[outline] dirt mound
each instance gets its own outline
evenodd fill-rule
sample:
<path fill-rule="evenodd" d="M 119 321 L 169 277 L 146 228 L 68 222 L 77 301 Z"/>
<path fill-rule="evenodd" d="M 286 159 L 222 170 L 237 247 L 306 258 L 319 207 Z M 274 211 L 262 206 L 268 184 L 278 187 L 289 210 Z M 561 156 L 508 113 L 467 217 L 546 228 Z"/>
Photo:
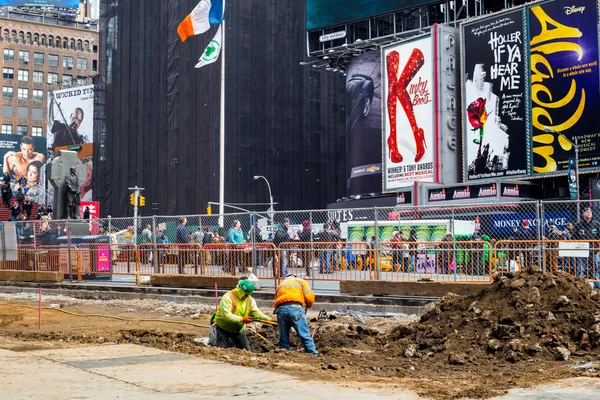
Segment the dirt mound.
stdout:
<path fill-rule="evenodd" d="M 355 326 L 352 324 L 336 325 L 334 326 L 326 326 L 322 325 L 318 328 L 314 338 L 315 344 L 321 354 L 326 354 L 333 349 L 365 347 L 366 346 L 376 346 L 377 343 L 375 338 L 382 333 L 376 328 L 371 328 L 359 325 Z M 277 328 L 272 326 L 266 325 L 257 330 L 250 328 L 247 332 L 252 351 L 258 353 L 264 353 L 272 351 L 277 347 L 279 336 Z M 290 332 L 290 347 L 294 349 L 298 348 L 298 337 L 292 329 Z M 304 349 L 301 343 L 299 349 Z"/>
<path fill-rule="evenodd" d="M 600 295 L 585 280 L 562 273 L 554 274 L 543 274 L 539 269 L 529 269 L 522 272 L 496 277 L 491 285 L 477 294 L 465 297 L 450 294 L 444 297 L 440 304 L 421 317 L 418 323 L 393 329 L 385 339 L 386 344 L 401 346 L 403 357 L 419 359 L 426 358 L 445 359 L 449 364 L 458 365 L 483 362 L 487 359 L 503 359 L 511 363 L 527 360 L 567 360 L 574 356 L 583 356 L 598 352 L 600 345 Z"/>

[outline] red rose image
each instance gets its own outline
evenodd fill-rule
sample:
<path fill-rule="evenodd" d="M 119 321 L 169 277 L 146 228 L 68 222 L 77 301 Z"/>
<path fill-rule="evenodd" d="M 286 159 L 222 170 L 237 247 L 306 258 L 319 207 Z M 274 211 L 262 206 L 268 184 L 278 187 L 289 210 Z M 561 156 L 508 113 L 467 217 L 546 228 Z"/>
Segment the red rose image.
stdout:
<path fill-rule="evenodd" d="M 486 100 L 482 98 L 479 98 L 473 102 L 467 107 L 469 122 L 474 129 L 474 130 L 483 128 L 487 120 L 488 115 L 485 108 Z"/>

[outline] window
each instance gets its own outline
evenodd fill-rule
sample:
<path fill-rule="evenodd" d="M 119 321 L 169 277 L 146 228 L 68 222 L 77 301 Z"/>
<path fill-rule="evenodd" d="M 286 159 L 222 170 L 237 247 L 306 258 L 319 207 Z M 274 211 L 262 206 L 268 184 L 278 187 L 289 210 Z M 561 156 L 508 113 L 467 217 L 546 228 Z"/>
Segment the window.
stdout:
<path fill-rule="evenodd" d="M 22 135 L 27 135 L 28 129 L 29 128 L 25 125 L 18 125 L 17 128 L 17 134 Z"/>
<path fill-rule="evenodd" d="M 24 36 L 23 32 L 20 32 L 19 35 L 19 43 L 24 43 Z"/>
<path fill-rule="evenodd" d="M 28 93 L 29 93 L 27 88 L 18 88 L 18 99 L 21 100 L 27 100 L 28 98 Z"/>
<path fill-rule="evenodd" d="M 63 74 L 63 80 L 62 82 L 64 87 L 71 87 L 72 85 L 72 75 L 69 75 Z"/>
<path fill-rule="evenodd" d="M 34 120 L 41 121 L 43 120 L 44 110 L 40 108 L 32 108 L 32 119 Z"/>
<path fill-rule="evenodd" d="M 84 43 L 84 50 L 87 52 L 89 52 L 89 43 L 90 42 L 86 41 Z"/>
<path fill-rule="evenodd" d="M 68 42 L 67 40 L 63 40 L 63 49 L 68 49 Z"/>
<path fill-rule="evenodd" d="M 19 51 L 19 62 L 22 63 L 28 63 L 29 61 L 29 52 L 27 51 Z"/>
<path fill-rule="evenodd" d="M 14 90 L 13 87 L 5 86 L 3 88 L 3 98 L 8 99 L 12 99 L 13 97 Z"/>
<path fill-rule="evenodd" d="M 27 44 L 31 44 L 32 38 L 31 34 L 27 32 L 25 42 Z"/>
<path fill-rule="evenodd" d="M 48 54 L 48 65 L 51 67 L 58 67 L 59 65 L 59 56 L 50 54 L 49 56 Z"/>
<path fill-rule="evenodd" d="M 22 119 L 28 119 L 28 107 L 23 107 L 19 106 L 17 110 L 17 118 Z"/>
<path fill-rule="evenodd" d="M 98 53 L 98 46 L 94 45 L 93 47 L 93 51 L 94 53 Z"/>
<path fill-rule="evenodd" d="M 3 124 L 2 127 L 2 134 L 12 134 L 12 125 Z"/>
<path fill-rule="evenodd" d="M 78 51 L 82 51 L 83 49 L 82 42 L 83 41 L 79 40 L 77 42 L 77 49 Z"/>
<path fill-rule="evenodd" d="M 18 80 L 21 81 L 27 82 L 29 79 L 29 72 L 28 70 L 20 69 L 18 71 Z"/>
<path fill-rule="evenodd" d="M 87 66 L 88 60 L 84 58 L 78 58 L 78 62 L 77 67 L 79 70 L 87 70 Z"/>
<path fill-rule="evenodd" d="M 33 38 L 34 44 L 39 44 L 39 36 L 38 34 L 34 34 Z"/>
<path fill-rule="evenodd" d="M 43 94 L 44 94 L 43 90 L 34 89 L 33 92 L 33 100 L 36 101 L 43 101 Z"/>
<path fill-rule="evenodd" d="M 95 73 L 97 70 L 97 60 L 93 60 L 93 65 L 92 69 Z"/>
<path fill-rule="evenodd" d="M 58 81 L 58 74 L 56 73 L 48 73 L 48 84 L 56 84 Z"/>
<path fill-rule="evenodd" d="M 87 77 L 83 77 L 79 76 L 77 79 L 77 85 L 79 86 L 83 86 L 87 85 Z"/>
<path fill-rule="evenodd" d="M 60 39 L 56 39 L 55 42 L 55 47 L 60 49 Z"/>
<path fill-rule="evenodd" d="M 67 56 L 63 56 L 63 67 L 66 68 L 72 68 L 73 66 L 73 57 Z"/>
<path fill-rule="evenodd" d="M 8 118 L 12 118 L 13 111 L 13 107 L 9 105 L 3 105 L 2 108 L 2 117 Z"/>
<path fill-rule="evenodd" d="M 5 30 L 4 32 L 3 39 L 4 41 L 8 41 L 9 34 L 8 31 Z"/>
<path fill-rule="evenodd" d="M 46 38 L 47 37 L 43 36 L 41 38 L 41 46 L 44 46 L 45 48 L 46 44 Z"/>
<path fill-rule="evenodd" d="M 7 61 L 14 61 L 14 49 L 4 49 L 4 60 Z"/>
<path fill-rule="evenodd" d="M 3 79 L 14 79 L 14 69 L 12 68 L 3 67 Z"/>
<path fill-rule="evenodd" d="M 71 50 L 75 50 L 75 42 L 76 41 L 72 40 L 70 42 L 70 48 Z"/>
<path fill-rule="evenodd" d="M 42 131 L 42 127 L 32 127 L 32 136 L 41 136 L 43 135 Z"/>
<path fill-rule="evenodd" d="M 44 83 L 44 72 L 42 71 L 34 71 L 33 74 L 33 82 L 36 83 Z"/>
<path fill-rule="evenodd" d="M 34 65 L 43 65 L 44 63 L 44 54 L 42 53 L 34 53 Z"/>

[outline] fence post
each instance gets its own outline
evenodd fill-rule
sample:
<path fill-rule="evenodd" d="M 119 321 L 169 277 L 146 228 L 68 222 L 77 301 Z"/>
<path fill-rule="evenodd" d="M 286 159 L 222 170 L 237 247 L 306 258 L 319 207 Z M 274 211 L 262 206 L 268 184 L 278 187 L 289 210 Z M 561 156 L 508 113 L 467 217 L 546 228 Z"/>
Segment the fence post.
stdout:
<path fill-rule="evenodd" d="M 378 215 L 378 209 L 376 206 L 374 209 L 374 221 L 375 247 L 374 251 L 375 251 L 376 274 L 376 280 L 380 280 L 381 276 L 380 262 L 379 251 L 379 238 Z"/>
<path fill-rule="evenodd" d="M 34 271 L 38 271 L 37 250 L 36 230 L 36 225 L 38 225 L 34 222 L 31 222 L 33 227 L 33 238 L 32 243 L 33 241 L 34 261 Z"/>
<path fill-rule="evenodd" d="M 252 262 L 252 273 L 257 272 L 256 269 L 257 264 L 256 249 L 256 239 L 255 241 L 256 232 L 254 228 L 256 221 L 257 215 L 253 212 L 251 212 L 250 217 L 250 240 L 252 252 L 251 255 L 252 259 L 251 264 Z M 243 252 L 242 255 L 243 257 Z"/>
<path fill-rule="evenodd" d="M 457 279 L 456 273 L 457 269 L 456 254 L 456 247 L 455 226 L 455 209 L 456 208 L 452 207 L 451 212 L 451 223 L 452 243 L 451 262 L 453 263 L 454 267 L 453 273 L 455 282 Z"/>
<path fill-rule="evenodd" d="M 158 265 L 158 254 L 157 250 L 156 233 L 156 217 L 152 215 L 152 230 L 153 250 L 152 275 L 156 272 L 155 270 Z"/>
<path fill-rule="evenodd" d="M 1 230 L 0 231 L 1 238 L 2 244 L 2 255 L 3 269 L 5 270 L 7 269 L 6 260 L 6 255 L 7 257 L 6 250 L 5 230 L 5 225 L 4 223 L 0 223 Z"/>
<path fill-rule="evenodd" d="M 544 244 L 544 240 L 542 232 L 542 228 L 543 220 L 542 222 L 543 212 L 543 208 L 542 210 L 543 204 L 541 201 L 536 201 L 536 209 L 537 231 L 537 244 L 538 262 L 539 266 L 544 274 L 546 273 L 546 268 L 545 259 L 542 259 L 542 245 Z"/>
<path fill-rule="evenodd" d="M 67 236 L 67 259 L 70 282 L 73 282 L 72 266 L 71 251 L 71 243 L 72 245 L 71 236 L 71 232 L 68 218 L 66 222 Z"/>
<path fill-rule="evenodd" d="M 311 286 L 314 290 L 314 283 L 315 285 L 314 278 L 315 272 L 313 269 L 314 244 L 313 221 L 313 214 L 312 209 L 309 213 L 309 218 L 311 230 L 310 241 L 310 251 L 308 259 L 309 264 L 308 268 L 308 272 L 309 270 L 311 274 Z"/>

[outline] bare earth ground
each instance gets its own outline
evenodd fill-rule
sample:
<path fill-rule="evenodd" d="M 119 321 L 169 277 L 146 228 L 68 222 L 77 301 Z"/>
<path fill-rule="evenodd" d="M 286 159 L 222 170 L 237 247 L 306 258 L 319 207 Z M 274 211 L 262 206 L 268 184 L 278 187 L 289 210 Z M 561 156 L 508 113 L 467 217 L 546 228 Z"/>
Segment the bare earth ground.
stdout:
<path fill-rule="evenodd" d="M 414 322 L 414 317 L 390 319 L 365 318 L 364 324 L 351 317 L 341 317 L 323 323 L 317 333 L 316 342 L 321 355 L 316 357 L 297 352 L 281 351 L 275 348 L 277 333 L 273 326 L 253 327 L 261 336 L 249 334 L 254 353 L 235 350 L 206 347 L 193 340 L 209 335 L 206 327 L 156 321 L 132 321 L 142 319 L 157 319 L 208 326 L 210 306 L 181 305 L 155 300 L 125 301 L 107 301 L 77 300 L 59 296 L 48 296 L 44 302 L 44 307 L 61 305 L 61 310 L 75 313 L 109 315 L 130 319 L 126 321 L 101 317 L 68 315 L 55 309 L 43 309 L 42 314 L 42 327 L 38 330 L 38 317 L 37 302 L 27 295 L 0 295 L 0 348 L 17 351 L 47 350 L 106 343 L 131 343 L 228 362 L 233 364 L 285 373 L 302 379 L 334 382 L 349 387 L 369 387 L 389 390 L 391 395 L 399 388 L 406 388 L 428 398 L 487 398 L 504 394 L 508 389 L 516 387 L 529 387 L 577 376 L 599 377 L 599 373 L 572 369 L 573 362 L 524 361 L 514 364 L 500 359 L 481 366 L 477 361 L 463 365 L 451 365 L 434 358 L 415 359 L 403 357 L 400 349 L 388 338 L 392 328 Z M 588 356 L 576 361 L 597 361 Z M 191 318 L 198 310 L 202 307 L 202 315 Z"/>

